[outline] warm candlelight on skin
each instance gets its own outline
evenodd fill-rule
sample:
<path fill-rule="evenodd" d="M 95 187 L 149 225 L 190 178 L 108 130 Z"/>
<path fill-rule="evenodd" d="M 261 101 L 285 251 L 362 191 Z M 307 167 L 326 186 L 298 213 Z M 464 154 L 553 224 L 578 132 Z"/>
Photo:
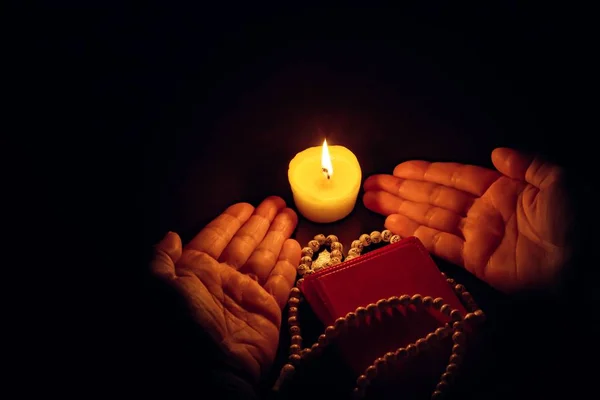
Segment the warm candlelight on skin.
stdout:
<path fill-rule="evenodd" d="M 333 222 L 344 218 L 353 210 L 361 184 L 362 175 L 360 166 L 356 157 L 350 150 L 342 146 L 328 146 L 325 139 L 323 146 L 311 147 L 297 154 L 290 162 L 288 172 L 288 177 L 298 211 L 306 218 L 314 222 L 321 223 Z"/>

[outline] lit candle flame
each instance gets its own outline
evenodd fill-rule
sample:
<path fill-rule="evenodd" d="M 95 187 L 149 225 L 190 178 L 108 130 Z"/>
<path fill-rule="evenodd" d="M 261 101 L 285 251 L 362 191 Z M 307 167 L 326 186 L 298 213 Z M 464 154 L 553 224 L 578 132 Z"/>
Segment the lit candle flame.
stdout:
<path fill-rule="evenodd" d="M 333 174 L 333 169 L 329 152 L 326 140 L 325 138 L 322 149 L 322 169 L 323 173 L 327 179 L 331 179 L 331 177 Z"/>

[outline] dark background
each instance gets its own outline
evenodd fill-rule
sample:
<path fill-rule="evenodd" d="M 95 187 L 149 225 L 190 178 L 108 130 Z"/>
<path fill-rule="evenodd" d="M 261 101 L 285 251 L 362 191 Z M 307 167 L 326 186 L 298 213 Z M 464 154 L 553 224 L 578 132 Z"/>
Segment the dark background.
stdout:
<path fill-rule="evenodd" d="M 595 172 L 588 167 L 596 152 L 591 144 L 595 134 L 586 123 L 590 48 L 586 11 L 570 5 L 552 6 L 543 3 L 487 2 L 461 5 L 401 5 L 394 9 L 347 5 L 342 8 L 312 7 L 307 3 L 286 8 L 240 5 L 181 8 L 153 3 L 138 7 L 47 6 L 31 17 L 21 34 L 35 39 L 35 48 L 20 48 L 22 54 L 34 53 L 36 60 L 23 68 L 35 92 L 22 90 L 19 96 L 34 98 L 40 110 L 33 122 L 53 131 L 35 142 L 41 154 L 52 148 L 52 166 L 46 164 L 40 174 L 69 177 L 52 182 L 52 195 L 64 188 L 69 195 L 54 210 L 76 214 L 77 239 L 100 246 L 89 262 L 101 261 L 102 273 L 95 278 L 111 296 L 89 300 L 100 305 L 102 320 L 93 327 L 104 334 L 98 348 L 110 348 L 113 361 L 135 371 L 138 346 L 151 353 L 155 343 L 136 314 L 144 305 L 137 291 L 145 273 L 144 254 L 169 230 L 179 232 L 186 241 L 228 205 L 241 200 L 256 204 L 267 195 L 281 195 L 293 206 L 287 180 L 287 164 L 296 153 L 323 140 L 351 148 L 362 165 L 363 176 L 391 171 L 396 164 L 409 159 L 454 161 L 491 167 L 490 152 L 496 146 L 509 146 L 540 153 L 564 166 L 570 173 L 572 195 L 583 218 L 576 239 L 580 245 L 578 267 L 585 261 L 587 215 Z M 575 270 L 568 293 L 557 303 L 544 297 L 507 299 L 456 268 L 440 262 L 440 267 L 466 283 L 491 318 L 490 338 L 479 368 L 473 368 L 475 386 L 463 390 L 474 398 L 548 394 L 560 389 L 576 397 L 588 388 L 590 370 L 581 364 L 595 347 L 596 318 L 590 318 L 591 291 L 596 285 L 590 268 Z M 382 228 L 383 218 L 364 210 L 360 197 L 353 215 L 338 224 L 319 226 L 301 220 L 296 236 L 303 244 L 313 233 L 336 233 L 347 243 L 362 233 Z"/>

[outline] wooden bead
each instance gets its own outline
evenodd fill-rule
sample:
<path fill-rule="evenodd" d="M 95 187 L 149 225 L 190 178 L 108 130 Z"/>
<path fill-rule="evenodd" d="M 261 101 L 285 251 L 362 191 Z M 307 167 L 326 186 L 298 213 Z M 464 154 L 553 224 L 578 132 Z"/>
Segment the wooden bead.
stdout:
<path fill-rule="evenodd" d="M 454 378 L 454 374 L 450 372 L 444 372 L 441 376 L 440 380 L 444 382 L 450 383 L 452 382 Z"/>
<path fill-rule="evenodd" d="M 304 281 L 304 278 L 299 278 L 301 279 L 298 279 L 296 283 L 296 287 L 300 287 L 301 286 L 303 281 Z"/>
<path fill-rule="evenodd" d="M 389 305 L 394 308 L 398 307 L 401 304 L 400 301 L 399 297 L 395 296 L 393 296 L 388 299 L 388 301 Z"/>
<path fill-rule="evenodd" d="M 447 304 L 444 304 L 440 309 L 441 313 L 445 315 L 450 316 L 451 311 L 452 311 L 451 307 Z"/>
<path fill-rule="evenodd" d="M 431 400 L 438 400 L 442 399 L 443 393 L 441 391 L 437 390 L 436 390 L 432 393 Z"/>
<path fill-rule="evenodd" d="M 438 310 L 441 308 L 444 303 L 444 302 L 443 298 L 439 297 L 433 300 L 433 307 Z"/>
<path fill-rule="evenodd" d="M 301 296 L 301 292 L 299 288 L 293 287 L 290 290 L 290 297 L 294 297 L 299 298 Z"/>
<path fill-rule="evenodd" d="M 301 336 L 299 335 L 295 335 L 291 337 L 291 344 L 295 344 L 300 345 L 302 344 L 302 340 L 303 340 Z"/>
<path fill-rule="evenodd" d="M 455 332 L 452 337 L 454 343 L 461 345 L 464 345 L 466 341 L 466 337 L 464 333 L 460 332 Z"/>
<path fill-rule="evenodd" d="M 301 333 L 300 327 L 296 325 L 295 326 L 291 326 L 289 329 L 290 335 L 294 336 L 295 335 L 300 335 Z"/>
<path fill-rule="evenodd" d="M 418 349 L 414 344 L 410 344 L 406 346 L 406 349 L 409 356 L 415 356 L 417 353 L 418 355 Z"/>
<path fill-rule="evenodd" d="M 373 364 L 373 365 L 377 371 L 377 374 L 381 374 L 387 371 L 387 366 L 388 368 L 387 362 L 384 357 L 379 357 Z"/>
<path fill-rule="evenodd" d="M 339 242 L 339 240 L 337 236 L 332 234 L 330 235 L 328 235 L 326 239 L 326 244 L 329 245 L 330 245 L 335 242 Z"/>
<path fill-rule="evenodd" d="M 374 231 L 372 232 L 371 232 L 370 236 L 372 243 L 377 244 L 381 242 L 382 240 L 381 233 L 378 231 Z"/>
<path fill-rule="evenodd" d="M 441 392 L 443 392 L 447 390 L 449 386 L 448 383 L 442 380 L 443 381 L 439 382 L 436 386 L 436 389 Z"/>
<path fill-rule="evenodd" d="M 416 341 L 416 345 L 419 351 L 423 351 L 427 349 L 428 348 L 428 344 L 426 340 L 423 338 L 421 338 Z"/>
<path fill-rule="evenodd" d="M 308 256 L 303 256 L 300 261 L 303 264 L 309 267 L 313 266 L 312 265 L 312 258 Z"/>
<path fill-rule="evenodd" d="M 318 339 L 318 344 L 321 346 L 325 346 L 329 344 L 329 340 L 325 334 L 321 334 Z"/>
<path fill-rule="evenodd" d="M 428 343 L 430 344 L 434 344 L 438 342 L 439 340 L 439 336 L 435 333 L 428 333 L 425 338 Z"/>
<path fill-rule="evenodd" d="M 320 246 L 326 243 L 326 236 L 322 234 L 317 234 L 319 235 L 315 235 L 313 239 L 317 241 L 318 242 Z"/>
<path fill-rule="evenodd" d="M 366 234 L 362 234 L 359 238 L 359 239 L 365 248 L 366 247 L 370 245 L 372 241 L 370 235 Z"/>
<path fill-rule="evenodd" d="M 388 364 L 394 363 L 396 360 L 396 356 L 394 352 L 387 352 L 384 356 L 384 358 Z"/>
<path fill-rule="evenodd" d="M 455 280 L 451 278 L 447 278 L 446 280 L 448 284 L 452 285 L 450 286 L 454 286 L 456 285 L 456 281 Z"/>
<path fill-rule="evenodd" d="M 340 258 L 341 260 L 342 256 L 343 256 L 341 251 L 336 249 L 331 251 L 330 256 L 332 258 Z"/>
<path fill-rule="evenodd" d="M 400 348 L 394 352 L 395 357 L 395 361 L 400 363 L 407 359 L 408 357 L 408 350 L 407 352 L 406 348 Z"/>
<path fill-rule="evenodd" d="M 453 321 L 458 321 L 462 320 L 462 316 L 459 310 L 455 309 L 450 312 L 450 316 Z"/>
<path fill-rule="evenodd" d="M 457 344 L 455 344 L 452 348 L 452 353 L 462 355 L 464 354 L 464 346 Z"/>
<path fill-rule="evenodd" d="M 334 326 L 328 326 L 325 330 L 325 335 L 328 339 L 332 339 L 337 336 L 337 332 Z"/>
<path fill-rule="evenodd" d="M 382 240 L 385 242 L 389 242 L 392 236 L 392 232 L 388 230 L 383 230 L 381 233 Z"/>
<path fill-rule="evenodd" d="M 409 305 L 411 300 L 411 297 L 407 295 L 403 295 L 399 297 L 400 303 L 400 304 L 405 307 Z"/>
<path fill-rule="evenodd" d="M 300 264 L 297 268 L 297 272 L 302 276 L 311 268 L 309 266 L 304 264 Z"/>
<path fill-rule="evenodd" d="M 377 370 L 375 366 L 373 364 L 366 369 L 365 374 L 369 380 L 373 380 L 377 375 Z"/>
<path fill-rule="evenodd" d="M 464 285 L 460 284 L 456 284 L 454 287 L 454 288 L 457 293 L 463 293 L 466 289 Z"/>
<path fill-rule="evenodd" d="M 457 372 L 458 372 L 458 365 L 453 363 L 451 363 L 446 367 L 446 371 L 451 373 L 454 374 Z"/>
<path fill-rule="evenodd" d="M 453 329 L 460 332 L 464 331 L 464 323 L 461 321 L 457 321 L 453 323 Z"/>
<path fill-rule="evenodd" d="M 304 257 L 305 256 L 311 257 L 311 260 L 314 254 L 314 252 L 312 248 L 308 247 L 304 247 L 301 251 L 301 255 Z"/>
<path fill-rule="evenodd" d="M 298 308 L 296 307 L 289 307 L 288 310 L 288 316 L 296 316 L 298 313 Z"/>
<path fill-rule="evenodd" d="M 300 346 L 296 344 L 294 344 L 290 346 L 289 350 L 290 354 L 296 354 L 300 352 L 301 350 Z"/>
<path fill-rule="evenodd" d="M 422 296 L 419 294 L 414 294 L 411 299 L 411 303 L 417 307 L 421 306 L 422 302 Z"/>
<path fill-rule="evenodd" d="M 360 240 L 354 240 L 351 244 L 351 248 L 355 248 L 361 251 L 363 250 L 364 246 Z"/>
<path fill-rule="evenodd" d="M 295 372 L 295 368 L 294 365 L 288 363 L 283 366 L 280 375 L 283 377 L 290 377 Z"/>
<path fill-rule="evenodd" d="M 390 242 L 391 244 L 395 243 L 401 240 L 401 237 L 398 235 L 393 235 L 392 237 L 391 235 Z"/>
<path fill-rule="evenodd" d="M 388 303 L 387 299 L 380 299 L 376 304 L 380 312 L 385 312 L 388 307 Z"/>
<path fill-rule="evenodd" d="M 305 348 L 307 349 L 303 349 L 300 354 L 302 359 L 306 359 L 310 358 L 312 351 L 310 348 Z"/>
<path fill-rule="evenodd" d="M 341 242 L 335 241 L 336 242 L 332 242 L 331 246 L 331 250 L 334 251 L 336 250 L 342 252 L 343 250 L 343 246 Z"/>
<path fill-rule="evenodd" d="M 464 320 L 469 323 L 475 322 L 477 319 L 476 315 L 473 313 L 469 313 L 465 316 Z"/>
<path fill-rule="evenodd" d="M 346 326 L 347 322 L 345 318 L 341 317 L 339 318 L 337 318 L 334 323 L 334 327 L 336 330 L 340 330 L 344 328 Z"/>
<path fill-rule="evenodd" d="M 357 248 L 351 248 L 348 252 L 348 256 L 359 256 L 361 253 L 359 249 Z"/>
<path fill-rule="evenodd" d="M 357 317 L 356 313 L 352 312 L 349 312 L 346 316 L 347 324 L 350 325 L 354 325 L 357 319 Z"/>
<path fill-rule="evenodd" d="M 308 247 L 310 247 L 313 251 L 314 253 L 318 251 L 320 249 L 320 245 L 318 241 L 316 240 L 312 240 L 308 242 Z"/>
<path fill-rule="evenodd" d="M 369 380 L 365 374 L 361 375 L 357 378 L 356 385 L 360 388 L 366 388 L 369 384 L 370 383 Z"/>
<path fill-rule="evenodd" d="M 298 321 L 297 316 L 292 316 L 288 318 L 288 325 L 291 326 L 298 325 Z"/>
<path fill-rule="evenodd" d="M 427 296 L 423 297 L 423 306 L 427 308 L 431 307 L 433 303 L 433 298 L 430 296 Z"/>
<path fill-rule="evenodd" d="M 290 297 L 288 300 L 288 305 L 291 307 L 297 307 L 299 304 L 300 303 L 300 299 L 296 297 Z"/>
<path fill-rule="evenodd" d="M 371 315 L 375 315 L 378 309 L 377 305 L 372 303 L 370 303 L 366 308 L 368 313 Z"/>
<path fill-rule="evenodd" d="M 368 313 L 366 308 L 362 307 L 358 307 L 355 312 L 359 320 L 364 320 L 366 316 Z"/>
<path fill-rule="evenodd" d="M 301 355 L 299 354 L 291 354 L 288 359 L 290 363 L 296 366 L 300 363 L 301 359 Z"/>
<path fill-rule="evenodd" d="M 449 362 L 451 363 L 460 364 L 462 360 L 462 356 L 457 354 L 451 354 Z"/>
<path fill-rule="evenodd" d="M 441 339 L 442 339 L 448 336 L 448 332 L 446 328 L 444 327 L 440 327 L 436 329 L 435 334 Z"/>

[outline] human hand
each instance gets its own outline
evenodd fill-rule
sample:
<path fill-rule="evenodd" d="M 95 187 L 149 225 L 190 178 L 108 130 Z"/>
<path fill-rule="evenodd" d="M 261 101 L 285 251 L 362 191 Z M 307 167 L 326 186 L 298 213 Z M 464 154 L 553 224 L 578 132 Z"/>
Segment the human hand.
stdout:
<path fill-rule="evenodd" d="M 151 265 L 152 272 L 177 289 L 191 310 L 195 322 L 209 334 L 231 360 L 258 380 L 267 371 L 274 359 L 278 344 L 281 321 L 281 313 L 294 282 L 301 251 L 299 244 L 295 240 L 289 239 L 297 223 L 297 215 L 290 209 L 285 207 L 285 202 L 280 197 L 268 197 L 256 209 L 246 202 L 233 205 L 204 228 L 187 246 L 183 247 L 179 235 L 171 232 L 156 246 L 156 253 Z"/>
<path fill-rule="evenodd" d="M 451 163 L 431 163 L 423 161 L 407 161 L 395 167 L 393 175 L 373 175 L 364 182 L 364 204 L 369 209 L 387 216 L 385 223 L 386 228 L 404 237 L 413 235 L 419 238 L 430 252 L 443 259 L 461 266 L 496 288 L 506 292 L 547 285 L 553 282 L 569 256 L 568 235 L 572 217 L 563 183 L 563 170 L 558 167 L 507 148 L 497 148 L 492 153 L 492 161 L 497 171 L 470 165 Z"/>

